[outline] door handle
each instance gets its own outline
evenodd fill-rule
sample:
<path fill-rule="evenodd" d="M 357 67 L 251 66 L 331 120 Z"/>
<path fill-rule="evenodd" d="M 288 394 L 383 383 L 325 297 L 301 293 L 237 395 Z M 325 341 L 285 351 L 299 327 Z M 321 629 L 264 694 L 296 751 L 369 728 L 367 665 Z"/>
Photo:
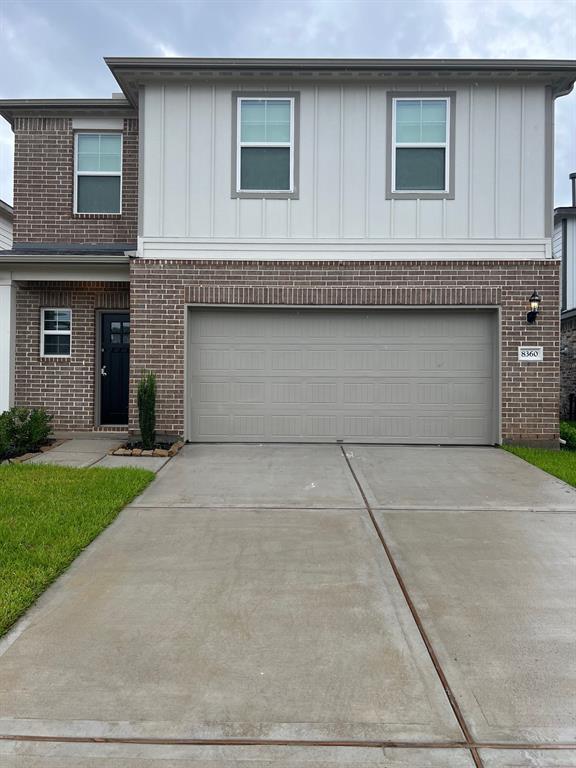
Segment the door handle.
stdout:
<path fill-rule="evenodd" d="M 106 365 L 103 365 L 101 368 L 101 374 L 102 376 L 106 376 L 108 375 L 106 371 Z"/>

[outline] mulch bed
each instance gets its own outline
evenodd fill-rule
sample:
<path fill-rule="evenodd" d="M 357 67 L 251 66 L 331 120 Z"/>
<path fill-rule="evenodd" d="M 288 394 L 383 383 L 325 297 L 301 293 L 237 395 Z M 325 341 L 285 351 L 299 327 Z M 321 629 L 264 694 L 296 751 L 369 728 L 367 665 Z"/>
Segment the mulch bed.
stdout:
<path fill-rule="evenodd" d="M 21 463 L 26 461 L 42 453 L 44 453 L 62 444 L 64 440 L 49 439 L 46 443 L 39 447 L 39 450 L 35 452 L 31 452 L 11 457 L 5 461 L 8 463 Z"/>
<path fill-rule="evenodd" d="M 184 445 L 184 441 L 179 441 L 171 443 L 167 442 L 160 442 L 155 445 L 154 449 L 150 450 L 144 450 L 141 443 L 136 441 L 129 441 L 119 448 L 108 452 L 112 455 L 121 456 L 142 456 L 147 457 L 151 456 L 162 457 L 172 457 L 176 455 Z"/>

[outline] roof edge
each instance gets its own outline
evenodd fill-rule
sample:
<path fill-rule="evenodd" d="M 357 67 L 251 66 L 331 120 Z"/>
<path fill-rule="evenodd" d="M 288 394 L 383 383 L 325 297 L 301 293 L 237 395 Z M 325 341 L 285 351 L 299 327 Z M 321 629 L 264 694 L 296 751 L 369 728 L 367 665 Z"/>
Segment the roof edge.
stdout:
<path fill-rule="evenodd" d="M 0 199 L 0 213 L 4 214 L 8 218 L 13 221 L 13 206 Z"/>
<path fill-rule="evenodd" d="M 136 116 L 132 103 L 127 98 L 108 98 L 106 99 L 14 99 L 0 100 L 0 115 L 12 124 L 16 117 L 28 114 L 65 116 L 81 114 L 85 115 Z"/>
<path fill-rule="evenodd" d="M 43 255 L 58 254 L 107 254 L 111 255 L 122 254 L 136 250 L 138 245 L 134 242 L 116 243 L 52 243 L 30 242 L 15 242 L 12 251 L 15 253 L 22 253 Z"/>
<path fill-rule="evenodd" d="M 336 70 L 341 69 L 369 69 L 391 70 L 402 69 L 427 69 L 431 71 L 450 69 L 456 71 L 514 71 L 518 70 L 547 72 L 552 71 L 571 71 L 576 69 L 576 60 L 566 59 L 557 60 L 539 59 L 419 59 L 411 58 L 407 59 L 337 58 L 197 58 L 175 57 L 104 57 L 105 63 L 111 68 L 149 67 L 163 69 L 190 69 L 194 68 L 212 70 L 225 68 L 292 69 L 296 68 L 317 70 L 322 69 Z"/>
<path fill-rule="evenodd" d="M 554 220 L 556 221 L 562 218 L 568 217 L 572 217 L 576 216 L 576 207 L 572 206 L 566 206 L 564 207 L 559 207 L 554 209 Z"/>
<path fill-rule="evenodd" d="M 576 60 L 486 59 L 341 59 L 319 58 L 315 59 L 293 58 L 274 59 L 260 58 L 199 58 L 155 57 L 105 57 L 104 60 L 129 101 L 136 106 L 138 99 L 138 79 L 144 73 L 182 76 L 187 73 L 196 77 L 220 75 L 279 76 L 305 77 L 338 75 L 347 76 L 397 76 L 403 80 L 411 75 L 431 77 L 465 77 L 497 75 L 533 78 L 538 77 L 546 84 L 552 86 L 555 97 L 567 94 L 572 90 L 576 76 Z"/>
<path fill-rule="evenodd" d="M 80 267 L 97 264 L 106 264 L 127 265 L 130 261 L 130 256 L 123 254 L 83 254 L 79 253 L 75 254 L 37 254 L 13 251 L 4 251 L 0 250 L 0 267 L 5 268 L 7 264 L 24 264 L 28 263 L 37 264 L 68 264 Z"/>

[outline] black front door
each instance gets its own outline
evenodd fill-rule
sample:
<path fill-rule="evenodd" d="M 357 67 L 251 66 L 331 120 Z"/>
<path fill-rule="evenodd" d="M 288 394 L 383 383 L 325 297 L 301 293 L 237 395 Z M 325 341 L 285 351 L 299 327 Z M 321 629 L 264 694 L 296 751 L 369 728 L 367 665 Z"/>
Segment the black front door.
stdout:
<path fill-rule="evenodd" d="M 129 362 L 130 322 L 128 313 L 103 313 L 101 317 L 101 367 L 100 376 L 101 386 L 100 390 L 101 394 L 100 423 L 104 425 L 124 425 L 128 423 Z"/>

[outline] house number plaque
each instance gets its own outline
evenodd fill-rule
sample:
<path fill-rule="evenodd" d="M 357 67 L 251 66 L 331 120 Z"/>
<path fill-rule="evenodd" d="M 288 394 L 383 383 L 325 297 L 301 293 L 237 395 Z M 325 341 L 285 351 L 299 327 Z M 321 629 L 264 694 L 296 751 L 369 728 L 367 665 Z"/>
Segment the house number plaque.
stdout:
<path fill-rule="evenodd" d="M 518 349 L 518 360 L 526 362 L 538 362 L 543 361 L 543 346 L 519 346 Z"/>

